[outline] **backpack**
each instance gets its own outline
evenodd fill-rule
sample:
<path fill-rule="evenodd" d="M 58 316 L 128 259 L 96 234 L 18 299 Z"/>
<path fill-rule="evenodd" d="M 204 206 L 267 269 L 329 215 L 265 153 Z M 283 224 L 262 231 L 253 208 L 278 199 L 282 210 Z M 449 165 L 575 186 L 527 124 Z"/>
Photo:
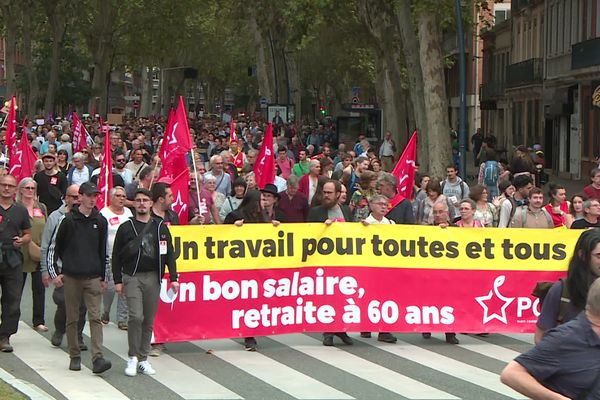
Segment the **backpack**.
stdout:
<path fill-rule="evenodd" d="M 521 227 L 524 228 L 527 220 L 527 216 L 528 206 L 524 205 L 522 206 L 518 206 L 521 210 Z M 554 223 L 551 216 L 550 215 L 547 211 L 543 209 L 542 211 L 549 225 L 554 226 Z M 513 217 L 515 212 L 514 213 L 515 208 L 514 207 L 511 211 L 512 216 L 511 215 L 511 220 L 509 221 L 509 225 L 513 224 L 512 223 L 512 217 Z"/>
<path fill-rule="evenodd" d="M 567 312 L 570 302 L 570 297 L 568 287 L 566 284 L 566 278 L 562 278 L 558 281 L 561 282 L 562 288 L 560 299 L 559 314 L 558 312 L 557 321 L 559 325 L 563 322 Z M 539 298 L 540 302 L 540 312 L 543 303 L 550 289 L 555 282 L 551 281 L 541 281 L 537 282 L 532 292 L 532 296 Z"/>
<path fill-rule="evenodd" d="M 483 179 L 485 186 L 496 186 L 499 176 L 499 172 L 498 161 L 491 160 L 484 163 Z"/>

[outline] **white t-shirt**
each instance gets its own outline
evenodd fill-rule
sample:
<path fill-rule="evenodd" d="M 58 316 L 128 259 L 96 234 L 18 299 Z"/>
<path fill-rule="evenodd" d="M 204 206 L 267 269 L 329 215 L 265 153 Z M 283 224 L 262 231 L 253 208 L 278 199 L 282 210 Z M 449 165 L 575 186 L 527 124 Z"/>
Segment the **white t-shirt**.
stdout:
<path fill-rule="evenodd" d="M 113 213 L 108 207 L 104 207 L 99 213 L 104 216 L 108 222 L 107 248 L 107 252 L 108 256 L 112 258 L 112 254 L 113 246 L 115 239 L 117 231 L 120 225 L 127 221 L 133 215 L 130 209 L 126 207 L 124 208 L 124 212 L 120 215 Z"/>

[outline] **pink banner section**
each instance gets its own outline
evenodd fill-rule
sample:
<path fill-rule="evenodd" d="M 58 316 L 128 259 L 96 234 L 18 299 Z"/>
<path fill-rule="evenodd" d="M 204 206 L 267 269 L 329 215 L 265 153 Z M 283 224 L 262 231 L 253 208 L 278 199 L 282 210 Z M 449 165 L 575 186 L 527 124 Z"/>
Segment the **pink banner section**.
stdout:
<path fill-rule="evenodd" d="M 537 281 L 555 281 L 564 276 L 565 272 L 541 272 L 490 270 L 460 270 L 347 267 L 315 267 L 308 268 L 194 272 L 182 273 L 180 277 L 181 289 L 175 296 L 168 289 L 167 280 L 162 281 L 159 309 L 155 323 L 154 335 L 157 342 L 170 342 L 220 338 L 229 338 L 306 332 L 342 331 L 439 332 L 489 333 L 534 332 L 539 310 L 539 300 L 530 295 Z"/>

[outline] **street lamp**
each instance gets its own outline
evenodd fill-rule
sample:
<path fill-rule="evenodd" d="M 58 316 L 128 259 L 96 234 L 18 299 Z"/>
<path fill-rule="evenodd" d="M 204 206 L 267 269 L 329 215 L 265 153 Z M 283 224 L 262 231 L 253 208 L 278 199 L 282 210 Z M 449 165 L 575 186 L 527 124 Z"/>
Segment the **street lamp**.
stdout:
<path fill-rule="evenodd" d="M 467 117 L 466 102 L 466 66 L 465 37 L 461 9 L 461 0 L 455 0 L 455 11 L 457 23 L 457 29 L 459 56 L 459 112 L 459 174 L 465 180 L 467 175 L 466 166 L 466 146 L 467 142 L 466 121 Z"/>

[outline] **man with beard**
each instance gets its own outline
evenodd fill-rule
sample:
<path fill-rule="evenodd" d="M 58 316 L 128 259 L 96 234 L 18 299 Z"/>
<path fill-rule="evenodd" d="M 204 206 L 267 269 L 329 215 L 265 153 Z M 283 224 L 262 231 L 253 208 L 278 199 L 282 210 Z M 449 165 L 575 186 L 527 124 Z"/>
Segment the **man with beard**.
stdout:
<path fill-rule="evenodd" d="M 341 195 L 341 183 L 338 181 L 328 180 L 323 186 L 323 196 L 322 205 L 310 208 L 308 213 L 307 222 L 324 222 L 327 226 L 335 222 L 349 222 L 353 220 L 351 209 L 346 204 L 339 205 L 339 199 Z M 328 346 L 333 346 L 333 340 L 334 336 L 338 336 L 346 345 L 353 345 L 353 340 L 344 332 L 325 332 L 323 335 L 323 345 Z"/>

